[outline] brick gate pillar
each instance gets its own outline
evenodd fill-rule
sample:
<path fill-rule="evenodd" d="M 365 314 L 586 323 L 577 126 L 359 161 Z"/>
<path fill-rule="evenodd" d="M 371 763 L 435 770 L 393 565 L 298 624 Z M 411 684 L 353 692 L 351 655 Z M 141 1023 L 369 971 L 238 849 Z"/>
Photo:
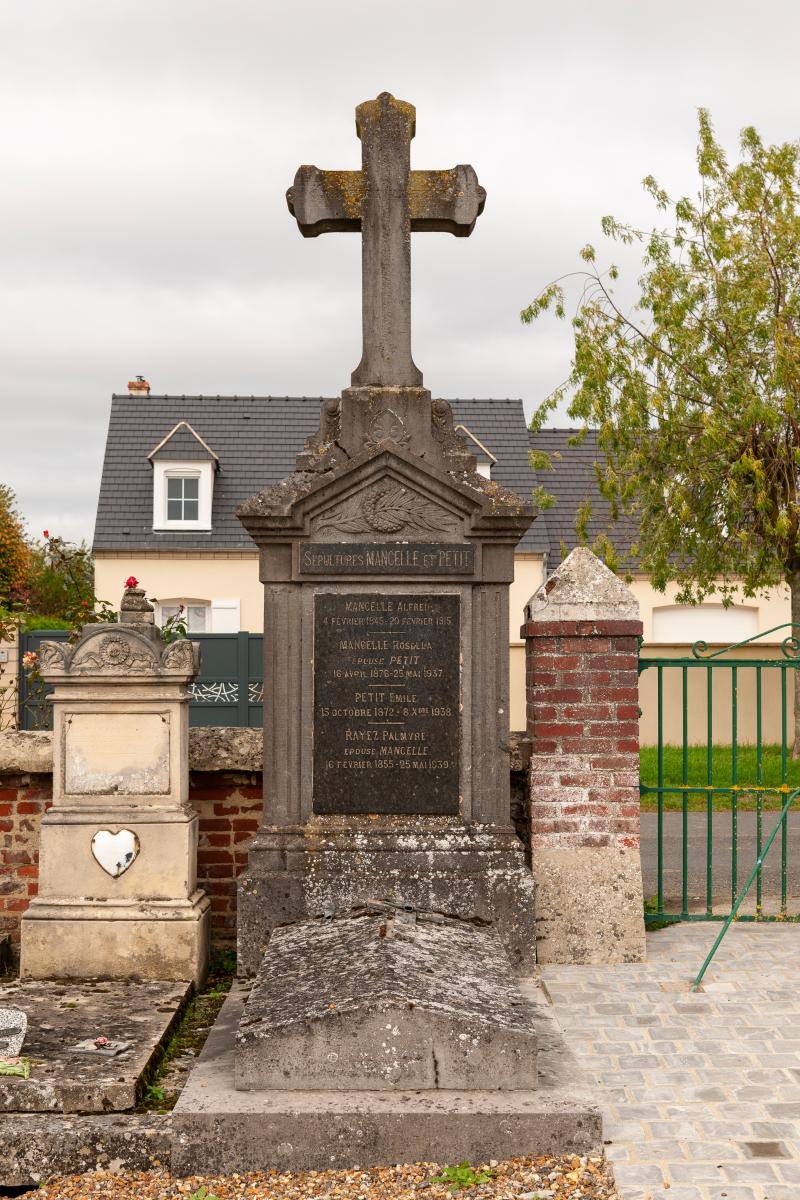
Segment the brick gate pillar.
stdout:
<path fill-rule="evenodd" d="M 526 641 L 527 726 L 533 743 L 530 773 L 531 849 L 536 891 L 537 958 L 542 963 L 617 963 L 645 959 L 640 834 L 637 642 L 642 630 L 638 603 L 630 590 L 588 548 L 576 548 L 536 592 L 527 605 L 521 635 Z"/>

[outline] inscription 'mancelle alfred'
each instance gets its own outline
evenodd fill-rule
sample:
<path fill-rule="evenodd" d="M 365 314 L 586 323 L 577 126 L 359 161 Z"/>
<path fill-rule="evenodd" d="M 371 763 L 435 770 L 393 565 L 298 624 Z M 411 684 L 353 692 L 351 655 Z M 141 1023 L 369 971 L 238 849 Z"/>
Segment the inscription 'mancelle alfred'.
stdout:
<path fill-rule="evenodd" d="M 300 546 L 299 571 L 306 574 L 441 574 L 464 575 L 474 573 L 475 552 L 473 544 L 424 543 L 386 544 L 356 543 L 307 543 Z"/>
<path fill-rule="evenodd" d="M 313 807 L 317 813 L 405 813 L 456 814 L 459 810 L 460 683 L 460 596 L 452 595 L 319 594 L 315 596 L 314 647 L 314 762 Z"/>

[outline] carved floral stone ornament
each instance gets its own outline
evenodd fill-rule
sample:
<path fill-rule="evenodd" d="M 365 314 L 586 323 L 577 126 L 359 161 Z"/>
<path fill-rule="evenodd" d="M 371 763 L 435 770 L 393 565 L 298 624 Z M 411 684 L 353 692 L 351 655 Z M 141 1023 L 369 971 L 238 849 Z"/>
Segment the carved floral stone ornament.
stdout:
<path fill-rule="evenodd" d="M 371 423 L 365 445 L 368 450 L 375 451 L 383 441 L 390 440 L 401 446 L 406 445 L 410 440 L 410 435 L 402 419 L 392 410 L 388 408 L 377 413 Z"/>
<path fill-rule="evenodd" d="M 389 483 L 364 492 L 348 500 L 322 517 L 318 522 L 317 531 L 330 530 L 351 533 L 362 533 L 367 528 L 377 533 L 392 534 L 417 532 L 436 533 L 457 527 L 457 520 L 425 497 L 397 483 Z"/>
<path fill-rule="evenodd" d="M 91 846 L 93 856 L 101 868 L 113 878 L 118 878 L 132 866 L 140 852 L 140 843 L 136 832 L 126 829 L 114 833 L 108 830 L 100 830 L 93 836 Z"/>
<path fill-rule="evenodd" d="M 87 627 L 76 646 L 72 646 L 62 643 L 42 642 L 39 652 L 39 669 L 45 678 L 48 674 L 93 675 L 142 675 L 169 672 L 192 674 L 196 672 L 198 648 L 194 642 L 181 638 L 164 646 L 155 630 L 148 634 L 121 624 L 103 627 L 95 625 Z"/>
<path fill-rule="evenodd" d="M 111 637 L 104 640 L 100 650 L 100 658 L 104 665 L 113 666 L 123 665 L 130 662 L 132 658 L 132 650 L 130 644 L 124 639 L 120 637 Z"/>

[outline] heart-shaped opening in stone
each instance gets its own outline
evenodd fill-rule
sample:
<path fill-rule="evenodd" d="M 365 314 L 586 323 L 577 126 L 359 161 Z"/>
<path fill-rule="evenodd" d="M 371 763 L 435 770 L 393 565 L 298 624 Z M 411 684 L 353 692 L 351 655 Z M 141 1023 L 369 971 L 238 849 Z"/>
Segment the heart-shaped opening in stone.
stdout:
<path fill-rule="evenodd" d="M 105 872 L 115 878 L 120 877 L 134 862 L 140 851 L 140 843 L 136 833 L 127 829 L 115 833 L 108 830 L 100 830 L 93 836 L 91 847 L 94 858 Z"/>

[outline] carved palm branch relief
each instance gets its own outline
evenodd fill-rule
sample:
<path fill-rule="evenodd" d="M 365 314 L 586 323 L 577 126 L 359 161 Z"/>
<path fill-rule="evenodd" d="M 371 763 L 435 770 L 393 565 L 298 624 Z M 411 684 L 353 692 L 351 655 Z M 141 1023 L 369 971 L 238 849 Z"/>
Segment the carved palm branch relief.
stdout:
<path fill-rule="evenodd" d="M 364 533 L 366 529 L 380 534 L 436 533 L 456 529 L 459 524 L 458 519 L 424 497 L 398 484 L 393 484 L 368 491 L 351 498 L 322 516 L 316 523 L 315 532 L 319 534 L 329 531 L 352 533 Z"/>

